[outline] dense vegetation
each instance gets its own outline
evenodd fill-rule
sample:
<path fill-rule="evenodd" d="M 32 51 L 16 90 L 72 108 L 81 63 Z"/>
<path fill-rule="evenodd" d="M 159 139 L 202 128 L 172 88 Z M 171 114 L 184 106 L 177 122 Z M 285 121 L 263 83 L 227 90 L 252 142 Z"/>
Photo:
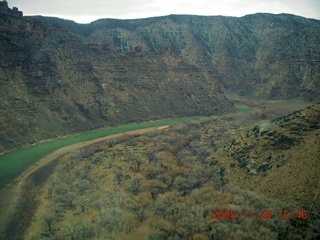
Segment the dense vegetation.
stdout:
<path fill-rule="evenodd" d="M 171 119 L 167 119 L 155 121 L 122 125 L 116 127 L 112 127 L 94 130 L 72 136 L 57 139 L 40 143 L 28 148 L 25 148 L 10 152 L 9 154 L 0 155 L 0 189 L 9 183 L 25 170 L 29 166 L 33 164 L 43 157 L 47 154 L 57 149 L 73 144 L 85 141 L 103 137 L 119 133 L 140 129 L 159 126 L 186 121 L 188 120 L 202 118 L 194 116 L 195 117 L 187 117 Z"/>
<path fill-rule="evenodd" d="M 264 125 L 240 127 L 241 121 L 235 121 L 234 115 L 204 119 L 176 125 L 160 133 L 152 133 L 138 136 L 124 137 L 99 143 L 65 156 L 57 162 L 55 170 L 44 184 L 42 179 L 33 177 L 32 181 L 39 184 L 38 209 L 34 210 L 35 215 L 27 233 L 29 238 L 48 237 L 55 239 L 97 239 L 105 237 L 112 239 L 269 239 L 282 238 L 286 239 L 309 238 L 319 236 L 318 231 L 320 224 L 315 211 L 317 199 L 308 200 L 278 196 L 272 196 L 274 185 L 262 192 L 252 184 L 250 189 L 249 184 L 256 182 L 262 175 L 266 178 L 274 171 L 281 169 L 280 162 L 284 167 L 290 164 L 290 160 L 286 158 L 288 149 L 294 151 L 293 146 L 286 142 L 282 145 L 269 143 L 268 137 L 276 135 L 274 130 L 280 127 L 282 131 L 277 131 L 277 138 L 286 134 L 294 134 L 305 140 L 319 133 L 319 105 L 277 121 L 266 129 Z M 213 219 L 214 210 L 235 210 L 240 219 L 220 218 Z M 259 152 L 259 146 L 263 146 L 265 153 L 256 158 L 256 165 L 241 161 L 247 154 Z M 308 192 L 317 188 L 313 181 L 317 181 L 317 169 L 310 173 L 309 183 L 299 182 Z M 280 153 L 282 157 L 270 160 L 266 168 L 264 161 L 270 154 L 267 149 L 275 146 L 275 156 Z M 291 219 L 280 219 L 279 210 L 291 212 Z M 306 122 L 305 128 L 296 129 L 296 133 L 287 131 L 298 125 L 302 126 Z M 311 154 L 317 160 L 319 155 L 315 149 L 310 148 Z M 295 216 L 300 211 L 305 210 L 304 219 Z M 264 211 L 271 210 L 274 216 L 267 215 Z M 260 163 L 263 167 L 252 168 Z M 244 210 L 249 214 L 244 219 Z M 262 141 L 261 145 L 257 145 L 255 141 Z M 248 217 L 251 210 L 253 218 Z M 298 121 L 302 116 L 305 121 Z M 245 151 L 248 147 L 252 151 Z"/>

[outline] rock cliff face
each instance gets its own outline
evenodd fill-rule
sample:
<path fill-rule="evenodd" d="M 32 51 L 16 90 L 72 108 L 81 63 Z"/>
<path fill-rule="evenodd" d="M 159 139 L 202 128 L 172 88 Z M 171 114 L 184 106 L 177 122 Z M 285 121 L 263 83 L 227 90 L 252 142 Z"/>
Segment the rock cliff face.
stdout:
<path fill-rule="evenodd" d="M 15 17 L 7 15 L 0 15 L 0 99 L 1 103 L 0 116 L 0 152 L 27 144 L 79 131 L 113 124 L 179 116 L 218 114 L 232 110 L 232 104 L 224 97 L 227 92 L 267 98 L 301 98 L 313 100 L 319 99 L 320 47 L 319 21 L 288 15 L 255 14 L 241 18 L 218 17 L 182 16 L 174 15 L 163 17 L 135 20 L 125 20 L 103 19 L 87 24 L 77 24 L 71 21 L 54 18 L 40 17 Z"/>
<path fill-rule="evenodd" d="M 87 42 L 101 49 L 106 47 L 110 50 L 122 54 L 127 54 L 137 51 L 154 54 L 167 49 L 175 51 L 184 61 L 205 71 L 214 72 L 227 90 L 243 95 L 250 95 L 267 98 L 300 98 L 313 99 L 318 98 L 319 86 L 316 79 L 319 79 L 320 47 L 319 21 L 286 14 L 275 15 L 269 14 L 253 14 L 241 18 L 223 17 L 212 17 L 173 15 L 155 18 L 135 20 L 125 20 L 101 19 L 87 25 L 77 25 L 56 19 L 49 20 L 61 24 L 70 31 L 80 36 Z M 42 19 L 43 23 L 49 19 Z"/>

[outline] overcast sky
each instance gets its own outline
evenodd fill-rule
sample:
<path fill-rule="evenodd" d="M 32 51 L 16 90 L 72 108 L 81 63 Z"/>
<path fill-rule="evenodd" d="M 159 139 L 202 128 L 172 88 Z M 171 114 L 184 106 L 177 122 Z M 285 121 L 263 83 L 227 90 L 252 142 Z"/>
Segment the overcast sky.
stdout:
<path fill-rule="evenodd" d="M 7 0 L 10 8 L 16 6 L 26 15 L 34 15 L 53 16 L 73 20 L 80 23 L 87 23 L 102 18 L 113 18 L 126 19 L 143 18 L 155 16 L 160 16 L 172 14 L 218 15 L 231 16 L 237 16 L 237 17 L 259 12 L 280 13 L 289 13 L 310 18 L 320 19 L 320 0 L 84 0 Z"/>

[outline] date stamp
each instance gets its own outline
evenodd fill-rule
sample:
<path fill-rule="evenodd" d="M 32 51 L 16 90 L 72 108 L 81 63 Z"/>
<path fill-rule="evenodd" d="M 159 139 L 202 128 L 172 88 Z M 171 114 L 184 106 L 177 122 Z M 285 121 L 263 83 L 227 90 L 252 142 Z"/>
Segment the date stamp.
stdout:
<path fill-rule="evenodd" d="M 248 210 L 243 210 L 242 212 L 238 212 L 234 210 L 214 210 L 213 209 L 212 214 L 213 212 L 212 219 L 229 219 L 233 220 L 238 219 L 251 219 L 262 220 L 275 218 L 282 219 L 297 219 L 306 220 L 308 217 L 308 212 L 305 210 L 299 210 L 295 212 L 291 212 L 288 210 L 279 210 L 278 212 L 274 212 L 271 210 L 260 210 L 259 213 L 254 214 L 252 210 L 246 211 Z"/>

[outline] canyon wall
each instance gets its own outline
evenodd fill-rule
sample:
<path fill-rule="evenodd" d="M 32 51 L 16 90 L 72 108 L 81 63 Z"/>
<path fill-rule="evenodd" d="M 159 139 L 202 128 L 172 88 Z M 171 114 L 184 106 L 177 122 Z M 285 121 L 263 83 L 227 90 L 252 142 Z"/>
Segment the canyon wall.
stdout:
<path fill-rule="evenodd" d="M 90 129 L 130 122 L 135 122 L 182 116 L 223 114 L 234 110 L 232 104 L 226 97 L 226 93 L 231 93 L 268 99 L 284 99 L 297 98 L 314 101 L 319 100 L 320 46 L 319 21 L 290 15 L 255 14 L 239 18 L 217 16 L 213 17 L 178 15 L 132 20 L 101 19 L 89 24 L 78 24 L 71 21 L 40 16 L 26 17 L 0 14 L 0 99 L 1 103 L 0 116 L 0 152 L 35 143 L 39 141 Z"/>

